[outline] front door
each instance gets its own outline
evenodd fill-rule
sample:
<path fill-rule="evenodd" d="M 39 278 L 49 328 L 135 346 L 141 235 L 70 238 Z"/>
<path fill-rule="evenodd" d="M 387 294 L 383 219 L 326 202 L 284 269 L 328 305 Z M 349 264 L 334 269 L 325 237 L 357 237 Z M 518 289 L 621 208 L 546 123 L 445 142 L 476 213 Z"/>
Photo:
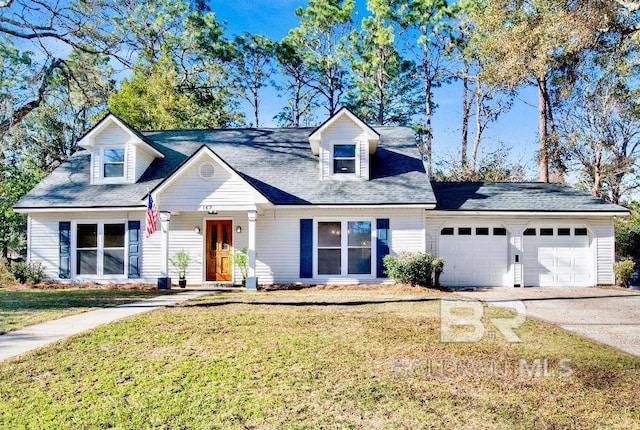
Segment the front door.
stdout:
<path fill-rule="evenodd" d="M 208 220 L 206 224 L 206 281 L 232 281 L 232 276 L 231 252 L 232 250 L 232 224 L 231 220 Z"/>

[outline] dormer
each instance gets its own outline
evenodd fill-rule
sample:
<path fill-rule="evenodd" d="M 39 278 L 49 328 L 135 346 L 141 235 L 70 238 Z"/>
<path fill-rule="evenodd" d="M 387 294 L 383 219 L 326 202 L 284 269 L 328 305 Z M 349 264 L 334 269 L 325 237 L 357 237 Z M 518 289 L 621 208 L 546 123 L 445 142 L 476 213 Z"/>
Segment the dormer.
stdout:
<path fill-rule="evenodd" d="M 319 156 L 320 174 L 320 180 L 370 180 L 370 156 L 375 153 L 379 140 L 379 134 L 356 115 L 348 109 L 343 107 L 309 135 L 309 140 L 313 154 Z"/>
<path fill-rule="evenodd" d="M 79 146 L 91 151 L 91 184 L 136 183 L 155 158 L 164 158 L 164 155 L 148 143 L 145 137 L 113 114 L 108 114 L 78 142 Z"/>

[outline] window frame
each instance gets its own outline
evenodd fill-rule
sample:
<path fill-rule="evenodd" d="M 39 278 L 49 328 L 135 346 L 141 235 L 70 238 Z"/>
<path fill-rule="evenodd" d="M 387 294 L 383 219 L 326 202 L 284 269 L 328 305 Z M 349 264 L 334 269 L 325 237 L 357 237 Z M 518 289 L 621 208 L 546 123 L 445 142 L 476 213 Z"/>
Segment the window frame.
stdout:
<path fill-rule="evenodd" d="M 347 217 L 321 217 L 313 219 L 313 277 L 321 280 L 340 279 L 376 279 L 377 238 L 376 219 L 369 217 L 349 216 Z M 318 224 L 328 222 L 341 223 L 341 243 L 340 248 L 341 274 L 318 274 L 319 267 Z M 348 242 L 348 226 L 349 222 L 369 222 L 371 226 L 371 234 L 370 241 L 371 257 L 370 272 L 363 274 L 349 274 L 348 260 L 349 254 L 349 249 L 360 249 L 368 247 L 358 246 L 350 246 Z M 328 249 L 326 246 L 321 249 Z"/>
<path fill-rule="evenodd" d="M 120 280 L 128 278 L 129 247 L 128 246 L 129 237 L 128 220 L 121 218 L 105 219 L 107 220 L 89 219 L 85 219 L 75 220 L 71 222 L 71 273 L 72 279 L 81 280 L 94 280 L 98 279 L 111 280 Z M 94 249 L 97 251 L 96 274 L 77 274 L 78 267 L 77 263 L 78 251 L 77 242 L 78 238 L 77 231 L 78 225 L 90 225 L 92 224 L 97 225 L 97 240 L 96 247 L 88 248 L 80 248 L 80 250 L 85 250 Z M 124 260 L 123 273 L 119 274 L 104 274 L 104 249 L 108 250 L 123 249 L 123 256 Z M 105 247 L 104 225 L 121 224 L 124 226 L 124 232 L 123 247 Z"/>
<path fill-rule="evenodd" d="M 99 175 L 100 181 L 105 182 L 121 182 L 127 180 L 127 159 L 128 153 L 126 145 L 102 145 L 100 151 L 100 170 Z M 105 153 L 110 150 L 123 150 L 123 161 L 115 163 L 111 162 L 107 163 Z M 105 176 L 105 167 L 107 164 L 112 165 L 117 165 L 122 164 L 123 168 L 123 172 L 122 176 Z"/>
<path fill-rule="evenodd" d="M 337 141 L 331 143 L 330 148 L 329 166 L 330 176 L 333 178 L 352 178 L 360 176 L 360 142 L 356 141 Z M 348 172 L 344 173 L 334 171 L 334 160 L 351 160 L 353 158 L 355 167 L 354 172 Z M 354 146 L 354 157 L 335 157 L 335 146 Z"/>

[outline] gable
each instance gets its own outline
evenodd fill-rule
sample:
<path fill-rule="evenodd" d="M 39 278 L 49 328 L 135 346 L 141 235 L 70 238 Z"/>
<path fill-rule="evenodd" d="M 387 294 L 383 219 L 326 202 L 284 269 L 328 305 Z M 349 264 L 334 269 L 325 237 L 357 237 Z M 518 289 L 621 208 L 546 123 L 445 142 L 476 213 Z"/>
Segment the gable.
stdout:
<path fill-rule="evenodd" d="M 256 204 L 265 204 L 270 202 L 234 171 L 210 149 L 203 147 L 161 184 L 154 192 L 161 207 L 177 211 L 209 211 L 221 209 L 225 210 L 254 208 Z"/>
<path fill-rule="evenodd" d="M 336 133 L 332 130 L 337 129 L 338 134 L 346 129 L 359 130 L 358 135 L 362 136 L 363 141 L 368 142 L 368 150 L 371 155 L 375 152 L 379 139 L 379 133 L 369 126 L 356 115 L 348 109 L 343 107 L 313 131 L 309 137 L 309 141 L 314 155 L 320 154 L 320 147 L 328 138 L 325 133 Z"/>

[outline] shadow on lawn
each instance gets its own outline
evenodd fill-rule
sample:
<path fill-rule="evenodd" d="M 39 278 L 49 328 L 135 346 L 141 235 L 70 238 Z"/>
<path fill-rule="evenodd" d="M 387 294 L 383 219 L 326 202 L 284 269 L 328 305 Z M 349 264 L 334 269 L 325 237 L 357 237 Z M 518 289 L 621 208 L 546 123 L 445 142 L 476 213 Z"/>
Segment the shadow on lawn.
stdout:
<path fill-rule="evenodd" d="M 284 300 L 280 301 L 275 300 L 267 301 L 251 301 L 229 300 L 201 303 L 186 303 L 182 306 L 193 307 L 216 307 L 239 304 L 263 306 L 289 306 L 293 307 L 340 306 L 355 306 L 397 303 L 417 303 L 439 301 L 440 297 L 430 297 L 428 298 L 402 299 L 368 300 L 348 301 L 296 301 L 288 301 Z"/>

